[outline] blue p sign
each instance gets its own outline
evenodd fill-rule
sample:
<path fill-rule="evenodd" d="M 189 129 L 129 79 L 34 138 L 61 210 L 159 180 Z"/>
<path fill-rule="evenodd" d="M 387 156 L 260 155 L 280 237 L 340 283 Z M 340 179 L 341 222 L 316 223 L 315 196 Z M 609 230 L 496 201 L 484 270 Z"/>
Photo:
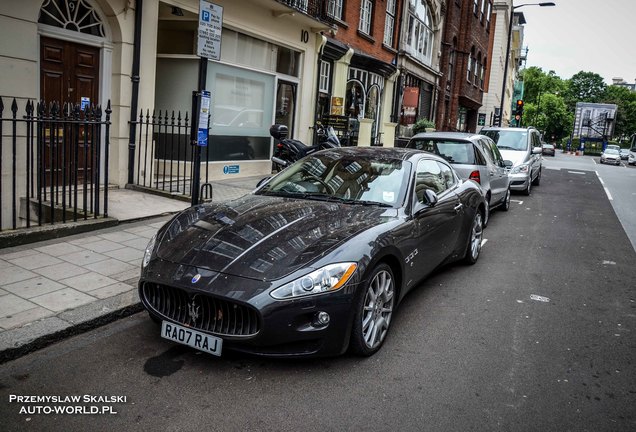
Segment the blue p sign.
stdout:
<path fill-rule="evenodd" d="M 206 22 L 210 22 L 210 12 L 206 10 L 203 10 L 201 14 L 201 19 Z"/>

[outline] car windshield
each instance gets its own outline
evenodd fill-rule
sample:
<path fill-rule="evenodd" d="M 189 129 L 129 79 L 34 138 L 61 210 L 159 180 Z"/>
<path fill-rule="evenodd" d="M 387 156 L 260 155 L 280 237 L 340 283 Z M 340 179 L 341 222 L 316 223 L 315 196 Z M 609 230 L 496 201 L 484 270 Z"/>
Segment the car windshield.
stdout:
<path fill-rule="evenodd" d="M 493 130 L 483 131 L 482 133 L 494 140 L 500 150 L 509 150 L 524 151 L 528 149 L 527 131 Z"/>
<path fill-rule="evenodd" d="M 411 163 L 397 159 L 383 157 L 375 155 L 348 155 L 332 151 L 324 151 L 305 158 L 292 165 L 273 178 L 255 193 L 257 194 L 294 197 L 308 199 L 334 201 L 352 204 L 379 205 L 389 207 L 401 206 L 405 198 L 409 176 L 411 171 Z"/>
<path fill-rule="evenodd" d="M 433 153 L 443 157 L 450 162 L 456 164 L 461 164 L 476 165 L 477 163 L 473 146 L 471 142 L 457 140 L 438 138 L 414 138 L 409 142 L 408 147 Z"/>
<path fill-rule="evenodd" d="M 609 148 L 605 150 L 605 154 L 619 155 L 619 151 L 615 149 Z"/>

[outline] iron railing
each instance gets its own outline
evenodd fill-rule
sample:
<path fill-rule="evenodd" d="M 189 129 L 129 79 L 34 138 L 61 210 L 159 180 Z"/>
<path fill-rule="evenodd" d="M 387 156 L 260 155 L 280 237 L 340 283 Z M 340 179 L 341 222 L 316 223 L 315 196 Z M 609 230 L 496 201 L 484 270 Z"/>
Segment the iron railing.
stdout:
<path fill-rule="evenodd" d="M 135 186 L 173 196 L 187 198 L 192 196 L 194 152 L 195 147 L 190 142 L 190 133 L 191 121 L 188 112 L 177 112 L 165 110 L 152 111 L 142 109 L 139 114 L 138 120 L 134 122 L 137 126 L 137 135 L 135 139 L 135 161 L 133 177 Z M 200 194 L 202 199 L 211 199 L 211 188 L 209 184 L 209 164 L 206 163 Z M 210 161 L 210 145 L 202 149 L 201 160 Z"/>
<path fill-rule="evenodd" d="M 0 230 L 29 228 L 34 224 L 39 225 L 61 223 L 108 216 L 108 175 L 110 119 L 111 109 L 109 100 L 106 110 L 102 111 L 101 106 L 87 106 L 82 108 L 75 104 L 53 102 L 49 103 L 27 100 L 23 109 L 24 115 L 19 115 L 18 102 L 14 97 L 10 107 L 10 115 L 5 117 L 4 99 L 0 99 Z"/>

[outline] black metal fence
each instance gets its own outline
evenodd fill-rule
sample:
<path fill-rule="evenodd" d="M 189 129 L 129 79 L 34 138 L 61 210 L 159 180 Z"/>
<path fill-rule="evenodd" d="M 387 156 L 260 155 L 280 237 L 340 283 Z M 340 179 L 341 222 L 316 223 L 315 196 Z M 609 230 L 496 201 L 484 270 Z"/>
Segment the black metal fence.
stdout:
<path fill-rule="evenodd" d="M 197 147 L 190 144 L 190 132 L 191 122 L 188 111 L 183 113 L 165 110 L 154 111 L 146 110 L 141 110 L 136 123 L 138 132 L 135 141 L 135 162 L 133 179 L 137 186 L 162 193 L 188 198 L 192 196 L 194 153 Z M 212 198 L 209 183 L 209 164 L 205 163 L 200 194 L 202 200 Z M 207 146 L 202 149 L 201 159 L 205 161 L 211 160 L 211 147 Z"/>
<path fill-rule="evenodd" d="M 7 111 L 0 96 L 0 230 L 15 229 L 37 225 L 64 223 L 92 218 L 107 217 L 110 116 L 111 112 L 110 101 L 103 112 L 100 105 L 82 108 L 78 105 L 27 101 L 21 110 L 15 97 Z"/>

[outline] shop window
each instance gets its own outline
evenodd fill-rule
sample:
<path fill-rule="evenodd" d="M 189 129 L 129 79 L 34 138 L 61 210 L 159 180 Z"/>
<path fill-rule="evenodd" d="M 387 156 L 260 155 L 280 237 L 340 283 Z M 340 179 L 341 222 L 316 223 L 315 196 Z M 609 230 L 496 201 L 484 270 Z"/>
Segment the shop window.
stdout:
<path fill-rule="evenodd" d="M 287 48 L 277 46 L 277 59 L 276 72 L 291 76 L 297 77 L 299 76 L 300 58 L 300 53 Z"/>
<path fill-rule="evenodd" d="M 363 87 L 359 82 L 355 81 L 350 81 L 347 83 L 346 102 L 346 111 L 348 116 L 351 117 L 357 118 L 361 117 L 364 112 L 364 107 L 365 95 Z"/>

